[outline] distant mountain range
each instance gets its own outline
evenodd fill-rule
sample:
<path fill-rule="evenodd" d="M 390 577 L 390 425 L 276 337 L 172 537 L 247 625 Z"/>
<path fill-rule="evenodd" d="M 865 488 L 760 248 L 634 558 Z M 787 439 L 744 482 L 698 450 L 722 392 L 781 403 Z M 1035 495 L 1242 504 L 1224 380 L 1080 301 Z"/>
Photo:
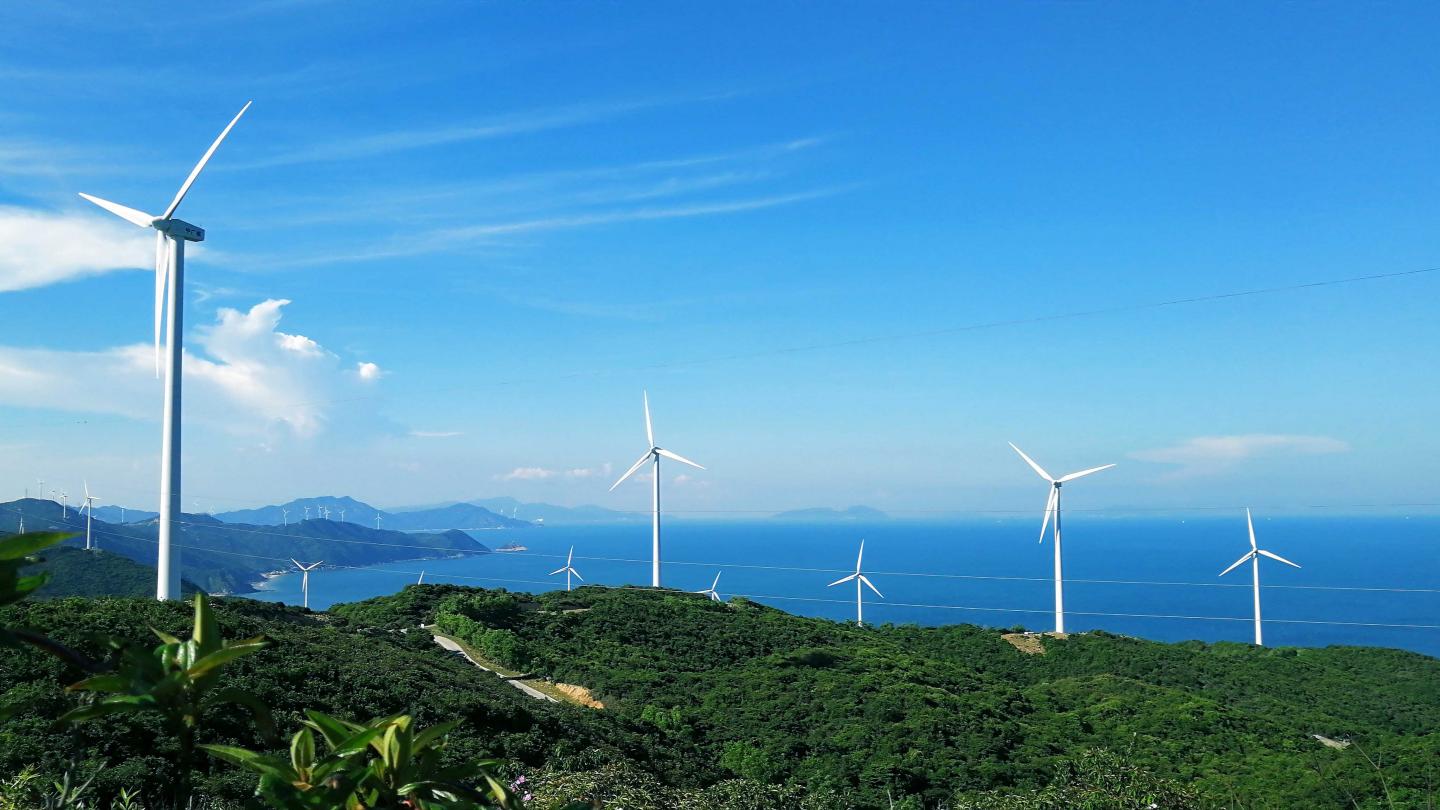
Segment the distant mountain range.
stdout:
<path fill-rule="evenodd" d="M 223 522 L 215 516 L 188 514 L 181 515 L 181 538 L 177 540 L 182 576 L 211 593 L 250 593 L 266 573 L 292 568 L 291 557 L 305 562 L 324 561 L 327 566 L 364 566 L 401 560 L 490 552 L 489 548 L 461 530 L 414 532 L 371 528 L 356 523 L 312 518 L 282 526 Z M 66 545 L 84 546 L 85 518 L 73 509 L 63 510 L 61 505 L 49 500 L 27 499 L 0 504 L 0 535 L 17 531 L 23 515 L 26 531 L 61 531 L 78 535 Z M 155 566 L 158 532 L 156 519 L 118 524 L 100 519 L 98 510 L 92 526 L 95 546 L 151 567 Z"/>
<path fill-rule="evenodd" d="M 775 519 L 821 522 L 848 521 L 857 522 L 884 520 L 890 519 L 886 513 L 867 506 L 857 505 L 843 510 L 826 507 L 818 507 L 786 511 L 773 515 Z"/>
<path fill-rule="evenodd" d="M 532 527 L 530 522 L 500 515 L 483 507 L 465 503 L 407 511 L 386 511 L 347 496 L 324 496 L 298 499 L 282 504 L 215 514 L 215 519 L 225 523 L 277 526 L 328 516 L 329 520 L 398 531 L 426 531 L 512 529 Z"/>

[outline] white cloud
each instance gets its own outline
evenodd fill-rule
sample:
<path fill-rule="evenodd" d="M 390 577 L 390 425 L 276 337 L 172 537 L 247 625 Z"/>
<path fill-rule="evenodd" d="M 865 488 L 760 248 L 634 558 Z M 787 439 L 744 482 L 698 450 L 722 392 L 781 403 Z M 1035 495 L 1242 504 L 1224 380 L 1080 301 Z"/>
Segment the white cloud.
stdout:
<path fill-rule="evenodd" d="M 245 311 L 225 308 L 218 310 L 215 323 L 198 328 L 184 357 L 186 421 L 210 424 L 237 433 L 264 432 L 279 424 L 300 437 L 316 435 L 329 420 L 333 402 L 359 394 L 357 376 L 334 354 L 310 338 L 278 330 L 285 299 L 269 299 Z M 154 379 L 154 347 L 142 343 L 89 352 L 78 352 L 0 347 L 0 404 L 74 411 L 114 413 L 137 418 L 158 417 L 160 383 Z"/>
<path fill-rule="evenodd" d="M 1132 459 L 1181 466 L 1173 475 L 1199 475 L 1217 473 L 1246 460 L 1267 457 L 1306 455 L 1321 455 L 1347 452 L 1351 448 L 1343 441 L 1329 437 L 1279 434 L 1246 434 L 1230 436 L 1194 437 L 1169 447 L 1133 452 L 1128 455 Z"/>
<path fill-rule="evenodd" d="M 368 381 L 378 380 L 384 373 L 378 365 L 372 362 L 359 362 L 356 366 L 356 373 L 361 380 Z"/>
<path fill-rule="evenodd" d="M 409 435 L 416 438 L 449 438 L 458 437 L 464 435 L 462 431 L 433 431 L 411 430 Z"/>
<path fill-rule="evenodd" d="M 76 214 L 46 213 L 11 207 L 0 207 L 0 292 L 28 289 L 117 270 L 153 267 L 153 234 L 107 216 L 84 216 Z"/>
<path fill-rule="evenodd" d="M 498 480 L 510 481 L 519 480 L 531 481 L 548 479 L 558 475 L 557 471 L 540 467 L 518 467 L 503 475 L 497 476 Z"/>

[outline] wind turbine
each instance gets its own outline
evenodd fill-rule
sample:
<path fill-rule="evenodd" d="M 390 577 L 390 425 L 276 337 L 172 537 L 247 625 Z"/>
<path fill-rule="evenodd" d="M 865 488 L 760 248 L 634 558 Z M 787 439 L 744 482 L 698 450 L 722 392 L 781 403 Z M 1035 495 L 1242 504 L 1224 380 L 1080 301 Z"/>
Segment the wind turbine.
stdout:
<path fill-rule="evenodd" d="M 711 601 L 719 602 L 723 602 L 717 591 L 719 578 L 723 571 L 717 573 L 717 574 L 710 588 L 695 591 L 695 593 L 708 596 Z"/>
<path fill-rule="evenodd" d="M 62 490 L 60 496 L 62 508 L 62 519 L 68 519 L 68 492 Z"/>
<path fill-rule="evenodd" d="M 668 450 L 658 447 L 655 443 L 648 402 L 648 392 L 642 392 L 643 396 L 647 437 L 650 447 L 640 458 L 609 490 L 612 491 L 636 472 L 648 461 L 653 462 L 652 502 L 652 587 L 661 587 L 660 504 L 660 460 L 662 456 L 704 471 L 704 467 Z"/>
<path fill-rule="evenodd" d="M 304 519 L 309 520 L 310 507 L 305 505 L 304 510 Z"/>
<path fill-rule="evenodd" d="M 567 585 L 567 592 L 571 590 L 571 576 L 578 578 L 583 582 L 583 577 L 573 567 L 573 545 L 568 552 L 566 564 L 563 567 L 549 573 L 553 576 L 562 573 L 566 573 Z"/>
<path fill-rule="evenodd" d="M 157 599 L 164 601 L 179 596 L 179 560 L 172 560 L 172 536 L 178 534 L 178 522 L 182 511 L 181 490 L 181 408 L 183 340 L 184 243 L 204 241 L 205 230 L 173 217 L 191 187 L 222 142 L 251 105 L 249 101 L 222 131 L 192 170 L 162 214 L 157 217 L 125 206 L 83 193 L 83 198 L 136 226 L 155 229 L 156 265 L 154 308 L 154 335 L 157 378 L 161 373 L 161 332 L 163 307 L 167 328 L 166 339 L 161 466 L 161 488 L 158 526 Z"/>
<path fill-rule="evenodd" d="M 283 507 L 282 508 L 282 525 L 288 526 L 288 509 Z"/>
<path fill-rule="evenodd" d="M 1269 551 L 1258 548 L 1250 510 L 1247 507 L 1246 512 L 1251 550 L 1222 572 L 1219 576 L 1223 576 L 1247 561 L 1252 561 L 1253 592 L 1254 604 L 1254 644 L 1263 647 L 1261 617 L 1259 567 L 1258 559 L 1261 555 L 1297 568 L 1302 567 Z"/>
<path fill-rule="evenodd" d="M 87 514 L 86 525 L 86 550 L 92 550 L 92 536 L 93 504 L 97 499 L 91 495 L 88 489 L 88 481 L 84 481 L 84 488 L 85 493 L 84 502 L 84 508 Z"/>
<path fill-rule="evenodd" d="M 302 588 L 303 606 L 308 609 L 308 576 L 309 572 L 319 566 L 324 561 L 318 561 L 309 565 L 308 567 L 300 563 L 292 557 L 292 561 L 302 573 Z"/>
<path fill-rule="evenodd" d="M 869 587 L 878 596 L 883 599 L 883 595 L 878 590 L 861 571 L 861 566 L 863 558 L 864 540 L 861 539 L 856 568 L 854 573 L 831 583 L 826 587 L 832 587 L 852 580 L 856 581 L 857 599 L 857 626 L 863 627 L 863 595 L 862 584 Z"/>
<path fill-rule="evenodd" d="M 1055 633 L 1064 633 L 1063 590 L 1061 528 L 1061 489 L 1063 484 L 1115 466 L 1110 464 L 1092 468 L 1054 478 L 1015 445 L 1010 443 L 1011 448 L 1040 476 L 1052 485 L 1047 501 L 1039 539 L 1042 543 L 1053 512 L 1054 568 L 1055 628 Z"/>
<path fill-rule="evenodd" d="M 375 524 L 376 530 L 379 530 L 381 527 L 382 516 L 377 512 L 375 516 Z"/>

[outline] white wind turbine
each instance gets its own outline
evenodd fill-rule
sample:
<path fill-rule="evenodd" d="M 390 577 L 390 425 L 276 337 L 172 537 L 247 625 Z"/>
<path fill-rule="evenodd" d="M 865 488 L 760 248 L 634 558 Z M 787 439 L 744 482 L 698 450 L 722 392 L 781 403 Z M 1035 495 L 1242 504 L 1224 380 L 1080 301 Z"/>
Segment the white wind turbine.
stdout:
<path fill-rule="evenodd" d="M 1302 567 L 1269 551 L 1258 548 L 1250 510 L 1247 507 L 1246 512 L 1251 550 L 1222 572 L 1219 576 L 1223 576 L 1247 561 L 1252 561 L 1254 612 L 1254 644 L 1263 647 L 1262 632 L 1259 570 L 1258 560 L 1261 555 L 1297 568 Z"/>
<path fill-rule="evenodd" d="M 650 447 L 640 458 L 609 490 L 612 491 L 636 472 L 648 461 L 653 462 L 652 502 L 652 587 L 661 587 L 660 500 L 660 460 L 662 456 L 704 471 L 704 467 L 668 450 L 658 447 L 655 443 L 648 402 L 648 392 L 643 392 L 644 408 L 647 436 Z"/>
<path fill-rule="evenodd" d="M 696 590 L 695 593 L 708 596 L 711 601 L 720 602 L 724 602 L 717 592 L 718 582 L 723 571 L 719 571 L 709 589 Z"/>
<path fill-rule="evenodd" d="M 579 579 L 583 582 L 583 577 L 573 567 L 573 545 L 568 552 L 566 564 L 562 567 L 551 572 L 550 575 L 566 574 L 567 587 L 566 588 L 567 592 L 571 590 L 571 575 Z"/>
<path fill-rule="evenodd" d="M 375 527 L 378 531 L 381 527 L 382 516 L 377 512 L 375 515 Z"/>
<path fill-rule="evenodd" d="M 864 543 L 862 538 L 860 545 L 855 572 L 831 583 L 826 587 L 832 587 L 852 580 L 856 581 L 857 601 L 857 626 L 863 627 L 863 595 L 862 584 L 870 588 L 878 596 L 883 599 L 883 595 L 861 571 L 863 557 Z"/>
<path fill-rule="evenodd" d="M 282 525 L 288 526 L 288 515 L 289 509 L 282 507 Z"/>
<path fill-rule="evenodd" d="M 1014 444 L 1009 444 L 1033 470 L 1052 485 L 1047 501 L 1039 539 L 1042 543 L 1053 512 L 1054 568 L 1055 633 L 1064 633 L 1063 587 L 1062 562 L 1061 503 L 1060 493 L 1063 484 L 1115 466 L 1113 463 L 1072 473 L 1055 479 Z"/>
<path fill-rule="evenodd" d="M 83 505 L 87 514 L 86 525 L 86 550 L 93 549 L 92 540 L 93 503 L 98 499 L 91 495 L 88 489 L 88 481 L 84 481 L 84 488 L 85 495 Z"/>
<path fill-rule="evenodd" d="M 157 378 L 161 372 L 161 332 L 163 307 L 167 328 L 166 339 L 161 466 L 161 491 L 158 524 L 157 600 L 168 600 L 179 595 L 179 564 L 172 557 L 172 536 L 178 534 L 178 522 L 181 512 L 181 411 L 183 319 L 184 245 L 186 241 L 201 242 L 205 236 L 205 230 L 173 217 L 193 184 L 221 143 L 250 106 L 249 101 L 222 131 L 192 170 L 173 199 L 160 216 L 154 216 L 107 200 L 81 193 L 83 198 L 135 225 L 156 230 L 156 260 L 154 330 Z"/>
<path fill-rule="evenodd" d="M 308 578 L 309 572 L 319 566 L 324 561 L 318 561 L 309 565 L 308 567 L 300 563 L 292 557 L 292 561 L 302 573 L 302 592 L 303 606 L 308 609 Z"/>

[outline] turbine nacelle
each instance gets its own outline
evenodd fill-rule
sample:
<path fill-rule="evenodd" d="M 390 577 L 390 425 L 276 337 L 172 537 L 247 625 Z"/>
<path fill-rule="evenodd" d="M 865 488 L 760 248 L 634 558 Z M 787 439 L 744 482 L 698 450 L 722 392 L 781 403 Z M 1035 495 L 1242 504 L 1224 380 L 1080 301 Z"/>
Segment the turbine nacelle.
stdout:
<path fill-rule="evenodd" d="M 205 237 L 204 229 L 184 221 L 172 218 L 168 220 L 156 220 L 151 226 L 156 230 L 173 238 L 193 242 L 202 242 Z"/>

